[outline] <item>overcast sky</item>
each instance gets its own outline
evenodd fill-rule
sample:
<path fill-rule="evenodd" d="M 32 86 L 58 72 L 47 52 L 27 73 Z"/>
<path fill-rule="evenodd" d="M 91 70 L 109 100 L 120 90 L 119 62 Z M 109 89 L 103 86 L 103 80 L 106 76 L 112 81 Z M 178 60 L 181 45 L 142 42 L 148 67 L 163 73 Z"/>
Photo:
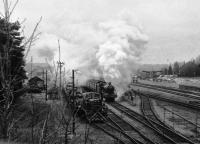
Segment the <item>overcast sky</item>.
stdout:
<path fill-rule="evenodd" d="M 106 21 L 111 19 L 115 19 L 121 12 L 128 11 L 132 16 L 138 25 L 142 26 L 143 32 L 148 36 L 148 41 L 145 46 L 146 48 L 141 56 L 141 63 L 168 63 L 176 61 L 190 60 L 190 59 L 200 55 L 200 0 L 19 0 L 18 6 L 13 14 L 13 20 L 27 18 L 26 22 L 24 24 L 26 27 L 26 35 L 30 34 L 30 30 L 42 15 L 43 19 L 39 29 L 42 33 L 41 38 L 36 45 L 31 51 L 30 55 L 37 57 L 50 49 L 53 56 L 56 50 L 53 48 L 57 47 L 57 39 L 61 39 L 61 47 L 69 47 L 61 51 L 69 51 L 73 48 L 66 40 L 66 38 L 71 36 L 71 29 L 77 29 L 77 24 L 79 30 L 77 34 L 78 40 L 80 36 L 86 39 L 90 39 L 91 33 L 89 26 L 92 23 L 98 23 L 102 21 Z M 42 46 L 44 49 L 38 55 L 38 46 L 41 50 Z M 41 57 L 39 58 L 35 58 L 35 61 L 41 62 Z M 2 1 L 0 7 L 2 12 Z M 64 56 L 69 56 L 69 54 L 65 54 Z M 87 32 L 81 32 L 87 30 Z M 73 53 L 70 54 L 72 57 Z M 69 29 L 69 24 L 71 24 Z"/>

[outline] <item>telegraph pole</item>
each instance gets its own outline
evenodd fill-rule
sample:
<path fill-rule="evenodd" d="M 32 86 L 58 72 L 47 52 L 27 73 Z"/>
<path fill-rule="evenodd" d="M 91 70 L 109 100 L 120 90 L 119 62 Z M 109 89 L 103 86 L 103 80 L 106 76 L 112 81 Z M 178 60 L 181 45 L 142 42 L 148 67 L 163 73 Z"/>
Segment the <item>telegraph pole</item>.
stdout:
<path fill-rule="evenodd" d="M 61 57 L 60 48 L 60 43 L 58 39 L 59 54 L 59 61 L 57 62 L 60 72 L 60 82 L 59 86 L 60 96 L 59 94 L 61 100 L 61 94 L 62 80 L 61 82 L 62 76 L 61 77 L 62 73 L 62 67 L 64 64 L 64 62 L 61 62 L 60 57 Z"/>
<path fill-rule="evenodd" d="M 47 69 L 46 71 L 46 77 L 45 90 L 45 99 L 47 102 Z"/>
<path fill-rule="evenodd" d="M 61 91 L 62 83 L 62 67 L 64 64 L 64 63 L 59 61 L 60 74 L 60 85 L 59 86 Z"/>
<path fill-rule="evenodd" d="M 32 116 L 31 123 L 31 134 L 32 144 L 34 144 L 34 103 L 33 98 L 31 85 L 30 88 L 31 94 L 30 92 L 31 96 L 31 100 L 32 108 L 31 112 Z M 32 67 L 33 63 L 33 59 L 31 55 L 31 74 L 30 78 L 31 76 L 30 80 L 32 78 L 32 74 L 33 68 Z"/>
<path fill-rule="evenodd" d="M 74 87 L 75 89 L 74 78 L 75 80 L 74 76 L 74 72 L 76 71 L 72 70 L 72 94 L 73 104 L 72 108 L 73 106 L 73 117 L 72 128 L 73 132 L 72 130 L 73 134 L 75 134 L 75 92 L 73 91 L 75 91 Z"/>

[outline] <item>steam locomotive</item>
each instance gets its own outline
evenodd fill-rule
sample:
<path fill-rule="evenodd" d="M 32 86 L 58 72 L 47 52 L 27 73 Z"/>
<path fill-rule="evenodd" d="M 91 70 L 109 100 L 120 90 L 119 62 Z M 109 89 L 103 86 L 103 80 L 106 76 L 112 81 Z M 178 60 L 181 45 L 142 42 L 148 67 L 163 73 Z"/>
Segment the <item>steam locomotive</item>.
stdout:
<path fill-rule="evenodd" d="M 102 118 L 107 116 L 108 109 L 99 93 L 93 92 L 88 92 L 83 88 L 85 87 L 76 87 L 75 90 L 74 96 L 72 96 L 72 90 L 68 88 L 68 89 L 65 90 L 65 93 L 67 101 L 68 101 L 73 109 L 77 114 L 79 117 L 84 118 L 90 122 L 99 121 L 103 120 L 104 119 Z"/>
<path fill-rule="evenodd" d="M 91 79 L 86 82 L 86 86 L 93 91 L 98 93 L 106 100 L 104 101 L 111 102 L 115 101 L 115 99 L 117 96 L 115 89 L 115 87 L 110 83 L 112 82 L 106 83 L 104 79 L 99 80 Z"/>

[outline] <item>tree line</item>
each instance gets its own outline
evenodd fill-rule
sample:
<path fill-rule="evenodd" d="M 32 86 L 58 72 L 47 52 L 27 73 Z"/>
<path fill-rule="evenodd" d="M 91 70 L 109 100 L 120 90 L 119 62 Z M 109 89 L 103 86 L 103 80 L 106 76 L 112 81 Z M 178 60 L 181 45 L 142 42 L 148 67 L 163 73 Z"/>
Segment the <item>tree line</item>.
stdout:
<path fill-rule="evenodd" d="M 167 68 L 163 68 L 162 70 L 164 75 L 178 75 L 180 77 L 199 77 L 200 75 L 200 65 L 199 58 L 198 56 L 196 60 L 193 59 L 187 62 L 174 62 L 174 63 L 169 65 Z"/>

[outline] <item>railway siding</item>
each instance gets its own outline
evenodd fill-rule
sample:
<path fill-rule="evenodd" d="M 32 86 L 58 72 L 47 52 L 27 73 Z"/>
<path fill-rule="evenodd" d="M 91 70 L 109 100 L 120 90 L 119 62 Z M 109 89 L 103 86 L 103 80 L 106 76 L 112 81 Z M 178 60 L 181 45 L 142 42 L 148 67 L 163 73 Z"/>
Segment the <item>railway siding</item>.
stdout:
<path fill-rule="evenodd" d="M 173 140 L 168 137 L 164 135 L 163 134 L 163 133 L 157 130 L 153 127 L 149 125 L 147 121 L 142 115 L 135 112 L 125 107 L 118 103 L 113 103 L 110 105 L 122 113 L 124 117 L 128 117 L 129 121 L 132 121 L 132 124 L 136 127 L 144 134 L 153 141 L 161 144 L 167 143 L 169 144 L 176 143 Z"/>
<path fill-rule="evenodd" d="M 147 84 L 139 83 L 134 83 L 131 85 L 138 86 L 139 86 L 152 89 L 168 93 L 173 94 L 175 94 L 177 96 L 184 97 L 189 100 L 200 100 L 200 93 L 190 91 L 184 90 L 179 89 L 175 88 L 160 86 Z"/>
<path fill-rule="evenodd" d="M 176 131 L 173 130 L 164 123 L 157 117 L 152 108 L 152 106 L 149 98 L 144 96 L 141 96 L 142 102 L 141 108 L 142 108 L 143 113 L 148 120 L 149 118 L 149 123 L 156 128 L 162 132 L 166 135 L 173 139 L 176 143 L 188 143 L 192 144 L 195 142 L 193 142 L 187 138 Z"/>
<path fill-rule="evenodd" d="M 200 110 L 200 106 L 199 105 L 195 105 L 189 102 L 194 100 L 195 99 L 183 97 L 175 94 L 171 94 L 166 92 L 162 92 L 154 89 L 148 88 L 142 86 L 138 86 L 134 85 L 133 87 L 132 85 L 132 89 L 136 92 L 139 92 L 140 95 L 148 95 L 149 97 L 163 101 L 169 102 L 172 103 L 183 106 L 189 108 L 193 109 Z"/>
<path fill-rule="evenodd" d="M 174 129 L 184 135 L 188 138 L 195 142 L 199 143 L 200 141 L 200 127 L 196 125 L 198 123 L 199 125 L 200 119 L 196 119 L 197 116 L 194 110 L 188 109 L 180 106 L 176 106 L 176 105 L 161 101 L 151 99 L 155 112 L 159 118 L 173 129 Z M 199 112 L 198 116 L 200 114 Z M 179 115 L 176 115 L 177 114 Z M 196 121 L 197 120 L 199 121 Z"/>

